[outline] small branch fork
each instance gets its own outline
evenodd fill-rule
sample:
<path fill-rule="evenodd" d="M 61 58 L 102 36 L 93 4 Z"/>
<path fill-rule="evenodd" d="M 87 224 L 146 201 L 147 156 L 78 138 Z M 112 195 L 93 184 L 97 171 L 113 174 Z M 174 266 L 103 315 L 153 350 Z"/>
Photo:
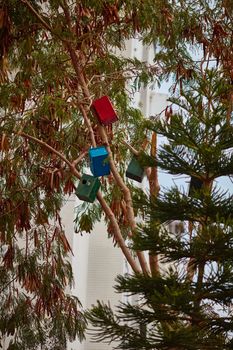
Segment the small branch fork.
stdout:
<path fill-rule="evenodd" d="M 40 15 L 34 8 L 27 0 L 19 0 L 23 3 L 24 3 L 35 16 L 43 26 L 45 28 L 50 32 L 52 33 L 52 29 L 44 20 Z"/>

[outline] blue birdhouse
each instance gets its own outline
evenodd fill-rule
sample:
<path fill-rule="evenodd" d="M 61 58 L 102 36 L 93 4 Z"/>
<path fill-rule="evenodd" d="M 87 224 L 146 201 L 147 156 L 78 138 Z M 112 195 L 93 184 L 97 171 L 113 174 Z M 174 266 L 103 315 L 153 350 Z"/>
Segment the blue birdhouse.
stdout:
<path fill-rule="evenodd" d="M 100 183 L 99 179 L 90 175 L 84 174 L 83 174 L 80 180 L 77 188 L 75 193 L 79 199 L 88 202 L 94 202 L 96 196 L 101 184 Z"/>
<path fill-rule="evenodd" d="M 126 176 L 129 178 L 139 182 L 142 182 L 142 180 L 144 176 L 144 169 L 140 164 L 137 159 L 134 155 L 130 162 L 126 171 Z"/>
<path fill-rule="evenodd" d="M 108 159 L 108 153 L 105 147 L 103 146 L 98 147 L 89 149 L 90 166 L 92 174 L 96 177 L 100 176 L 109 175 L 110 173 L 110 165 Z"/>

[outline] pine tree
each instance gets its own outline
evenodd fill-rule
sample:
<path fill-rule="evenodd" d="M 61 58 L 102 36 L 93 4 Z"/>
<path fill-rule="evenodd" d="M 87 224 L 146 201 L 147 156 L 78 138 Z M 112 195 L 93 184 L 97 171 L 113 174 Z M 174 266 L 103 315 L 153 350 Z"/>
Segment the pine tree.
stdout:
<path fill-rule="evenodd" d="M 232 89 L 232 17 L 233 5 L 231 1 L 198 1 L 175 1 L 160 8 L 163 12 L 166 32 L 161 33 L 159 21 L 154 21 L 152 28 L 144 37 L 147 43 L 153 42 L 157 50 L 154 60 L 162 71 L 162 80 L 172 76 L 174 83 L 170 90 L 171 96 L 170 100 L 171 104 L 166 110 L 164 119 L 145 123 L 156 139 L 158 133 L 166 138 L 165 144 L 151 157 L 145 154 L 141 158 L 141 164 L 154 168 L 158 167 L 173 175 L 189 176 L 190 190 L 177 187 L 159 191 L 152 186 L 153 177 L 150 182 L 150 194 L 138 194 L 134 199 L 135 206 L 144 221 L 133 240 L 135 249 L 149 252 L 149 257 L 155 264 L 149 275 L 132 274 L 118 277 L 116 288 L 118 292 L 138 296 L 138 306 L 123 302 L 114 313 L 110 306 L 100 302 L 88 314 L 89 320 L 97 329 L 93 330 L 96 340 L 118 341 L 117 348 L 128 349 L 165 349 L 169 350 L 202 349 L 232 349 L 232 319 L 231 306 L 232 284 L 232 199 L 231 192 L 224 191 L 217 185 L 218 177 L 230 178 L 232 173 Z M 169 224 L 178 219 L 180 229 L 175 232 L 169 232 Z M 155 35 L 160 32 L 159 38 Z"/>
<path fill-rule="evenodd" d="M 230 178 L 233 171 L 233 160 L 232 149 L 233 143 L 232 120 L 228 118 L 229 102 L 227 98 L 232 88 L 231 80 L 226 78 L 220 68 L 207 68 L 203 71 L 196 72 L 195 78 L 184 84 L 179 96 L 170 100 L 176 110 L 166 118 L 146 123 L 146 127 L 160 135 L 164 136 L 166 141 L 159 147 L 156 159 L 145 155 L 141 160 L 144 164 L 158 166 L 162 170 L 174 175 L 182 175 L 189 179 L 189 190 L 183 187 L 174 186 L 161 191 L 159 195 L 152 197 L 142 193 L 135 203 L 144 221 L 134 239 L 134 249 L 152 252 L 160 257 L 160 271 L 149 276 L 136 274 L 117 277 L 117 292 L 138 296 L 138 304 L 134 305 L 128 302 L 119 305 L 115 314 L 110 306 L 99 302 L 88 314 L 93 325 L 98 328 L 94 334 L 97 340 L 118 341 L 118 349 L 200 350 L 209 349 L 232 349 L 233 316 L 232 312 L 233 272 L 232 244 L 233 240 L 232 191 L 224 191 L 218 183 L 219 177 Z M 168 225 L 175 220 L 180 223 L 179 230 L 171 232 Z"/>

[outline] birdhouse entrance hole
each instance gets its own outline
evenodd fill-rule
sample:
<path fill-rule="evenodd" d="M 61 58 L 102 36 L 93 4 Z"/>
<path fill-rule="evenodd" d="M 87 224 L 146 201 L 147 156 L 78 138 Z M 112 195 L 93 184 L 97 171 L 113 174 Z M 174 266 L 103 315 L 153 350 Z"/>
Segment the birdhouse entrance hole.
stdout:
<path fill-rule="evenodd" d="M 91 185 L 91 182 L 85 179 L 83 179 L 82 182 L 82 184 L 89 186 Z"/>

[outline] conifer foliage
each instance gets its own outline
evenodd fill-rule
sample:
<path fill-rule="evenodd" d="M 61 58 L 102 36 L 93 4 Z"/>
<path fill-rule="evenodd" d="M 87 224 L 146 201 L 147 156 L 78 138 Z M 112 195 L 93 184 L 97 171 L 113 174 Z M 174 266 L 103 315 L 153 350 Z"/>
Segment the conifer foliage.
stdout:
<path fill-rule="evenodd" d="M 231 120 L 227 119 L 228 104 L 225 99 L 231 85 L 219 68 L 207 69 L 203 72 L 196 73 L 196 77 L 184 85 L 179 97 L 172 99 L 172 103 L 179 107 L 171 116 L 169 120 L 159 120 L 155 122 L 147 122 L 146 126 L 155 132 L 166 137 L 166 142 L 159 147 L 156 159 L 144 158 L 144 162 L 153 163 L 173 175 L 185 175 L 190 182 L 190 177 L 200 180 L 201 186 L 187 189 L 174 186 L 163 191 L 156 197 L 149 197 L 143 194 L 136 204 L 144 219 L 134 239 L 134 249 L 152 252 L 160 257 L 160 271 L 151 276 L 136 274 L 117 277 L 117 292 L 137 296 L 138 302 L 135 306 L 128 302 L 119 305 L 116 314 L 111 310 L 110 306 L 98 303 L 89 314 L 90 321 L 98 328 L 95 335 L 97 339 L 116 341 L 119 349 L 157 349 L 161 350 L 172 349 L 177 350 L 232 349 L 233 316 L 232 311 L 233 275 L 233 260 L 232 256 L 233 242 L 233 216 L 232 191 L 223 190 L 218 182 L 219 176 L 226 180 L 231 177 L 233 170 L 233 156 L 232 152 L 233 140 Z M 181 224 L 176 232 L 169 230 L 169 224 L 175 220 Z"/>
<path fill-rule="evenodd" d="M 233 279 L 232 240 L 233 236 L 232 199 L 232 187 L 222 189 L 221 184 L 229 184 L 232 176 L 233 166 L 232 148 L 233 144 L 232 125 L 233 96 L 232 83 L 232 50 L 231 37 L 233 8 L 231 2 L 223 1 L 193 1 L 191 6 L 189 1 L 179 2 L 182 7 L 170 20 L 173 24 L 174 32 L 169 34 L 164 48 L 155 54 L 155 60 L 167 69 L 166 77 L 173 75 L 175 82 L 170 91 L 170 105 L 165 112 L 165 118 L 152 118 L 143 124 L 146 129 L 164 137 L 153 158 L 146 153 L 141 156 L 141 164 L 152 167 L 156 167 L 174 176 L 181 176 L 189 182 L 189 186 L 174 186 L 161 189 L 159 194 L 138 193 L 133 202 L 142 221 L 133 240 L 133 248 L 138 251 L 149 251 L 151 255 L 159 257 L 159 266 L 150 274 L 139 274 L 135 273 L 117 277 L 116 291 L 128 296 L 128 301 L 120 303 L 114 312 L 110 306 L 99 301 L 88 313 L 88 317 L 93 327 L 93 339 L 113 342 L 117 349 L 199 350 L 216 349 L 232 349 L 233 316 L 232 311 Z M 170 230 L 173 222 L 178 223 L 177 230 Z M 129 297 L 133 295 L 137 302 L 132 303 Z M 186 37 L 187 43 L 180 40 L 181 36 Z M 198 49 L 195 53 L 191 53 L 194 48 Z M 193 58 L 198 52 L 198 59 Z M 179 21 L 180 28 L 175 27 Z"/>

